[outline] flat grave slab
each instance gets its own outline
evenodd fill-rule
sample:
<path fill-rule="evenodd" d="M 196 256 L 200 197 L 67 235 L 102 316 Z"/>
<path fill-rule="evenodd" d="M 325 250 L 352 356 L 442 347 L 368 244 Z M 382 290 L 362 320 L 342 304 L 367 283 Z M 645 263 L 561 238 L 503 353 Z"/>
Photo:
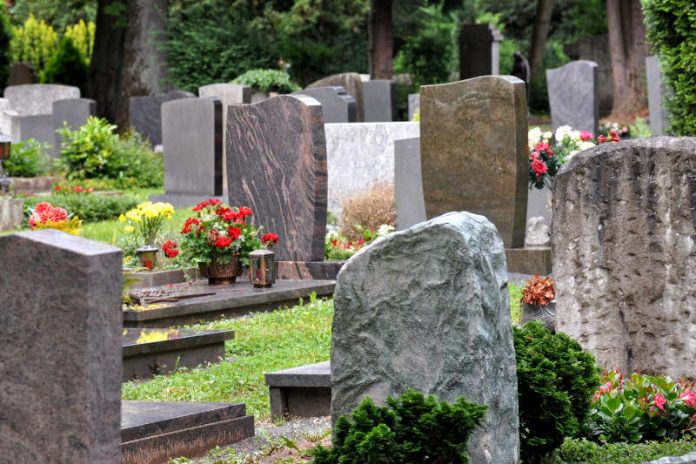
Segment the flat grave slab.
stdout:
<path fill-rule="evenodd" d="M 218 319 L 224 317 L 239 316 L 253 311 L 275 309 L 285 305 L 296 305 L 300 299 L 308 299 L 313 292 L 320 297 L 333 295 L 335 284 L 334 280 L 279 280 L 270 288 L 255 288 L 247 281 L 232 284 L 210 285 L 201 282 L 177 284 L 141 290 L 145 296 L 149 292 L 156 292 L 157 296 L 145 297 L 145 304 L 123 309 L 124 327 L 168 327 Z"/>
<path fill-rule="evenodd" d="M 331 396 L 330 360 L 325 362 L 292 368 L 265 374 L 265 381 L 269 388 L 272 419 L 288 416 L 311 417 L 317 417 L 330 415 Z"/>
<path fill-rule="evenodd" d="M 234 332 L 230 330 L 161 329 L 151 328 L 147 329 L 135 328 L 125 328 L 122 335 L 123 371 L 123 381 L 148 378 L 158 374 L 165 374 L 173 371 L 178 367 L 192 368 L 205 363 L 213 363 L 224 357 L 225 349 L 225 341 L 234 338 Z"/>
<path fill-rule="evenodd" d="M 246 408 L 244 403 L 211 403 L 123 401 L 121 415 L 122 464 L 142 464 L 168 462 L 169 458 L 182 456 L 193 457 L 204 454 L 212 448 L 233 443 L 254 436 L 254 421 L 253 416 L 246 415 Z"/>

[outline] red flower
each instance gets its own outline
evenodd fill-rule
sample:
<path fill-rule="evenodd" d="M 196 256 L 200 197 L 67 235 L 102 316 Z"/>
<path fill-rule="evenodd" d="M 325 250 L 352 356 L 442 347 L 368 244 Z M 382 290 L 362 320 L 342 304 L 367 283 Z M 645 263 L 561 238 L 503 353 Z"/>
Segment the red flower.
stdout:
<path fill-rule="evenodd" d="M 605 136 L 603 135 L 599 135 L 597 139 L 598 143 L 601 144 L 606 142 L 607 140 Z"/>
<path fill-rule="evenodd" d="M 170 258 L 174 258 L 179 255 L 178 245 L 174 241 L 168 240 L 167 242 L 166 240 L 162 246 L 162 249 L 165 254 L 166 257 Z"/>
<path fill-rule="evenodd" d="M 242 233 L 242 229 L 232 226 L 227 229 L 228 236 L 233 240 L 233 241 L 238 239 Z"/>
<path fill-rule="evenodd" d="M 279 237 L 277 234 L 273 233 L 265 233 L 261 238 L 261 242 L 264 244 L 275 244 L 279 241 Z"/>
<path fill-rule="evenodd" d="M 238 213 L 238 214 L 241 218 L 245 218 L 249 216 L 253 215 L 253 214 L 252 210 L 248 207 L 240 207 Z"/>
<path fill-rule="evenodd" d="M 535 151 L 538 152 L 545 152 L 549 155 L 553 155 L 553 151 L 547 142 L 539 142 L 535 147 Z"/>
<path fill-rule="evenodd" d="M 196 205 L 193 209 L 193 211 L 199 211 L 203 209 L 208 206 L 215 206 L 220 205 L 222 204 L 221 200 L 217 199 L 213 199 L 211 198 Z"/>
<path fill-rule="evenodd" d="M 654 397 L 654 402 L 655 406 L 656 406 L 663 411 L 665 411 L 664 404 L 665 406 L 666 401 L 663 395 L 657 393 Z"/>
<path fill-rule="evenodd" d="M 37 223 L 56 222 L 64 221 L 68 219 L 68 214 L 66 210 L 62 208 L 54 206 L 47 202 L 38 203 L 28 221 L 29 226 L 33 228 Z"/>
<path fill-rule="evenodd" d="M 583 141 L 589 141 L 593 139 L 594 138 L 594 134 L 588 131 L 583 130 L 581 131 L 580 132 L 580 139 Z"/>
<path fill-rule="evenodd" d="M 220 217 L 224 220 L 228 222 L 235 222 L 238 218 L 238 214 L 231 209 L 228 208 L 220 214 Z"/>
<path fill-rule="evenodd" d="M 81 186 L 75 186 L 73 189 L 74 192 L 77 193 L 81 193 L 83 191 L 83 187 Z"/>
<path fill-rule="evenodd" d="M 621 140 L 619 134 L 619 133 L 616 129 L 612 129 L 609 131 L 610 141 L 613 142 L 618 142 Z"/>
<path fill-rule="evenodd" d="M 61 189 L 60 185 L 55 185 L 55 190 L 56 192 L 60 192 L 61 190 Z"/>
<path fill-rule="evenodd" d="M 532 171 L 537 174 L 538 179 L 539 178 L 544 174 L 548 172 L 548 168 L 545 162 L 541 159 L 537 158 L 532 161 L 531 166 Z"/>
<path fill-rule="evenodd" d="M 182 234 L 187 234 L 191 232 L 191 226 L 201 224 L 201 220 L 197 218 L 187 218 L 185 222 L 184 226 L 181 231 Z"/>
<path fill-rule="evenodd" d="M 213 245 L 218 248 L 223 249 L 228 247 L 232 244 L 233 240 L 231 238 L 223 236 L 218 236 Z"/>

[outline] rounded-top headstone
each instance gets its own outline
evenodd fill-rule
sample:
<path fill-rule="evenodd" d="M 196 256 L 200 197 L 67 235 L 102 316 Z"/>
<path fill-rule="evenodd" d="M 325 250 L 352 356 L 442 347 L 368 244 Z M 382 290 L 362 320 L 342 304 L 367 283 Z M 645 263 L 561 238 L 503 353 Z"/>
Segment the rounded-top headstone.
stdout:
<path fill-rule="evenodd" d="M 18 62 L 11 66 L 8 82 L 8 86 L 35 84 L 39 82 L 38 77 L 34 68 L 29 62 Z"/>
<path fill-rule="evenodd" d="M 78 87 L 55 84 L 29 84 L 25 85 L 16 85 L 5 88 L 4 93 L 4 97 L 9 100 L 13 110 L 17 111 L 20 116 L 43 115 L 48 115 L 52 114 L 54 102 L 59 100 L 80 98 L 80 90 Z"/>
<path fill-rule="evenodd" d="M 552 122 L 554 129 L 566 125 L 570 126 L 576 130 L 585 130 L 597 134 L 599 126 L 599 101 L 598 64 L 592 61 L 578 60 L 557 68 L 546 70 L 547 85 Z"/>
<path fill-rule="evenodd" d="M 344 88 L 348 94 L 352 96 L 355 100 L 357 105 L 357 122 L 363 122 L 365 119 L 363 89 L 363 83 L 358 73 L 343 73 L 326 77 L 315 82 L 306 87 L 309 88 L 335 86 L 340 86 Z"/>

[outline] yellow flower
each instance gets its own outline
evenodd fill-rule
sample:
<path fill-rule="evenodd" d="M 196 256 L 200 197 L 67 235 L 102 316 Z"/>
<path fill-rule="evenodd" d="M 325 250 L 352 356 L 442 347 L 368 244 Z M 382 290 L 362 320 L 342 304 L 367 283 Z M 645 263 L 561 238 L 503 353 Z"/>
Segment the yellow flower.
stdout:
<path fill-rule="evenodd" d="M 124 232 L 129 233 L 133 233 L 135 231 L 135 227 L 129 225 L 124 227 Z"/>
<path fill-rule="evenodd" d="M 121 214 L 119 217 L 119 221 L 121 222 L 125 222 L 126 220 L 126 218 L 124 214 Z"/>

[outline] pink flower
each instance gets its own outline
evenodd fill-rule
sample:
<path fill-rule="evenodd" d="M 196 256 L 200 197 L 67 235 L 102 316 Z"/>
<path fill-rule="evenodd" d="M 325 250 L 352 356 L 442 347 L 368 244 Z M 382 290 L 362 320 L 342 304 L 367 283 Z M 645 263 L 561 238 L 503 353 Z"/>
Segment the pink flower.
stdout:
<path fill-rule="evenodd" d="M 696 393 L 694 393 L 691 389 L 687 388 L 680 395 L 680 399 L 682 399 L 686 405 L 692 407 L 696 407 Z"/>
<path fill-rule="evenodd" d="M 600 389 L 602 392 L 607 393 L 605 392 L 610 392 L 612 388 L 612 382 L 610 381 L 609 380 L 606 384 L 601 386 Z"/>
<path fill-rule="evenodd" d="M 654 397 L 654 405 L 663 411 L 665 411 L 664 405 L 666 404 L 666 401 L 663 395 L 657 393 Z"/>
<path fill-rule="evenodd" d="M 593 139 L 595 135 L 588 131 L 583 130 L 581 131 L 580 132 L 580 139 L 583 141 L 588 141 Z"/>

